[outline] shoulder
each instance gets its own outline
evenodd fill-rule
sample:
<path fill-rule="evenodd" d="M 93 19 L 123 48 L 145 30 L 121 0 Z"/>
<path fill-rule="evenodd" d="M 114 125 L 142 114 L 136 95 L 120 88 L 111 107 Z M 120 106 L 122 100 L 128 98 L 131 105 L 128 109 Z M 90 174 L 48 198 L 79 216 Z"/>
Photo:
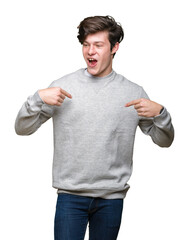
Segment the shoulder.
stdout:
<path fill-rule="evenodd" d="M 131 81 L 122 75 L 121 74 L 117 74 L 116 77 L 116 81 L 118 85 L 116 85 L 120 88 L 121 87 L 123 91 L 137 99 L 138 98 L 149 98 L 147 94 L 143 88 L 143 87 L 136 83 L 132 81 Z"/>
<path fill-rule="evenodd" d="M 123 86 L 123 87 L 130 88 L 135 90 L 140 91 L 143 89 L 142 86 L 141 86 L 134 82 L 128 79 L 122 75 L 120 74 L 116 74 L 117 82 Z"/>
<path fill-rule="evenodd" d="M 50 86 L 52 87 L 56 87 L 64 85 L 69 85 L 73 83 L 81 73 L 83 70 L 84 69 L 80 69 L 76 71 L 65 75 L 58 79 L 52 82 Z"/>

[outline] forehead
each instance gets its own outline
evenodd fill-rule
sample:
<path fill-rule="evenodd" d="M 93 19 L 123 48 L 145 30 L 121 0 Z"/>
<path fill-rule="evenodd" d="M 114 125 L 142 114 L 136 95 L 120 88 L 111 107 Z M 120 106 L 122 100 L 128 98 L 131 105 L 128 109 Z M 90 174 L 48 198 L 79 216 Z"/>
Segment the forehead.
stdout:
<path fill-rule="evenodd" d="M 102 42 L 106 43 L 109 42 L 108 33 L 107 31 L 102 31 L 92 34 L 87 35 L 84 41 L 85 42 Z"/>

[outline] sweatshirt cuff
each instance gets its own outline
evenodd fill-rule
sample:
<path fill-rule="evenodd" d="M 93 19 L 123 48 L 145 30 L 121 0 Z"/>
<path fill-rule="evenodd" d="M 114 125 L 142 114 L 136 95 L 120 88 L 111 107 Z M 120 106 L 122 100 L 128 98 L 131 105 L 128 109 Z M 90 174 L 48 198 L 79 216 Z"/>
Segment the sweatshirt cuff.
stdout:
<path fill-rule="evenodd" d="M 165 107 L 163 107 L 163 109 L 161 113 L 153 118 L 153 121 L 155 125 L 161 128 L 162 128 L 167 125 L 168 125 L 171 119 L 170 115 Z"/>
<path fill-rule="evenodd" d="M 40 96 L 39 95 L 38 91 L 32 96 L 28 97 L 28 104 L 31 111 L 36 112 L 40 111 L 41 110 L 43 105 L 44 105 L 44 103 Z"/>
<path fill-rule="evenodd" d="M 40 105 L 40 106 L 44 104 L 44 102 L 41 98 L 38 91 L 36 92 L 35 93 L 32 98 L 33 98 L 33 100 L 36 105 Z"/>

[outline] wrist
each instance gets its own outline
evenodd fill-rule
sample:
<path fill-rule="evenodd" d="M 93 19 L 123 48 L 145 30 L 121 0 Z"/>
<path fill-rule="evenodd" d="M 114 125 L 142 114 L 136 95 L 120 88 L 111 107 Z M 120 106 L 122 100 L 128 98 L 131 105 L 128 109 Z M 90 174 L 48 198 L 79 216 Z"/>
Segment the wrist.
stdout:
<path fill-rule="evenodd" d="M 153 116 L 155 117 L 159 116 L 162 112 L 163 110 L 163 106 L 162 105 L 158 104 L 156 110 L 156 114 Z"/>
<path fill-rule="evenodd" d="M 162 109 L 161 107 L 159 114 L 161 114 L 163 112 L 164 108 L 162 105 Z"/>
<path fill-rule="evenodd" d="M 159 107 L 155 116 L 156 117 L 160 115 L 163 111 L 164 107 L 161 105 L 159 105 Z"/>
<path fill-rule="evenodd" d="M 45 103 L 43 95 L 43 89 L 39 89 L 41 90 L 38 90 L 38 94 L 42 102 Z"/>

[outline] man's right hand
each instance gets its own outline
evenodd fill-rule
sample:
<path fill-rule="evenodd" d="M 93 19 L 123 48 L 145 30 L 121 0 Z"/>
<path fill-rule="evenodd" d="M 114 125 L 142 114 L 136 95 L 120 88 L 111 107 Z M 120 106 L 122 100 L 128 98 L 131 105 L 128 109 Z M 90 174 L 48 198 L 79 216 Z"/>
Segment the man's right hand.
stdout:
<path fill-rule="evenodd" d="M 61 105 L 66 97 L 71 98 L 72 98 L 71 94 L 70 94 L 64 90 L 59 87 L 54 87 L 50 88 L 42 89 L 38 91 L 39 95 L 44 102 L 49 105 L 52 105 L 61 106 Z"/>

